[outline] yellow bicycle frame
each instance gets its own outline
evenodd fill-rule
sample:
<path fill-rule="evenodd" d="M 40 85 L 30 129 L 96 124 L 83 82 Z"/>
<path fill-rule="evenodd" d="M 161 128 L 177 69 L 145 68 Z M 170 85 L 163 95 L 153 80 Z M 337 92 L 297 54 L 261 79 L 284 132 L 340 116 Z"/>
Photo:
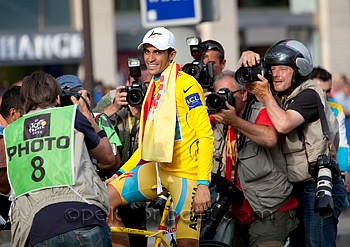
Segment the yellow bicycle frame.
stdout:
<path fill-rule="evenodd" d="M 164 233 L 166 229 L 165 225 L 169 212 L 170 207 L 172 202 L 171 196 L 169 196 L 167 200 L 157 232 L 131 228 L 121 227 L 111 227 L 111 231 L 114 232 L 121 233 L 125 233 L 137 235 L 141 235 L 147 237 L 155 237 L 156 239 L 154 245 L 154 247 L 160 247 L 161 242 L 165 247 L 171 247 L 170 245 L 164 237 Z"/>

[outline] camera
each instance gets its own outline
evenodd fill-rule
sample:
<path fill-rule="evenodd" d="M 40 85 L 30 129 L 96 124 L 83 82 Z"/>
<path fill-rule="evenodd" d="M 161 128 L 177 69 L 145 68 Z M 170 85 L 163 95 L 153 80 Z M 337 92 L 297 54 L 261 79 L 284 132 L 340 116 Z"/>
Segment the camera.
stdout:
<path fill-rule="evenodd" d="M 73 96 L 79 101 L 81 95 L 78 91 L 85 89 L 79 86 L 78 86 L 69 89 L 67 88 L 63 88 L 62 91 L 60 99 L 60 104 L 62 107 L 70 105 L 73 105 L 73 103 L 70 98 Z M 90 93 L 88 91 L 87 95 L 89 99 L 90 97 Z"/>
<path fill-rule="evenodd" d="M 213 64 L 214 62 L 210 61 L 207 66 L 204 62 L 203 64 L 202 60 L 203 52 L 206 47 L 206 45 L 202 44 L 201 38 L 199 37 L 188 37 L 186 40 L 187 45 L 190 47 L 190 51 L 192 56 L 195 60 L 191 63 L 188 63 L 183 66 L 182 71 L 194 77 L 202 87 L 204 89 L 208 89 L 211 85 L 211 81 L 214 77 L 214 73 Z"/>
<path fill-rule="evenodd" d="M 143 102 L 147 90 L 147 86 L 143 84 L 142 84 L 138 81 L 134 81 L 131 86 L 125 86 L 125 88 L 120 90 L 120 92 L 127 92 L 127 94 L 126 99 L 129 105 L 134 107 L 141 106 Z"/>
<path fill-rule="evenodd" d="M 209 110 L 210 114 L 216 113 L 215 112 L 215 110 L 220 109 L 227 109 L 226 105 L 225 104 L 226 101 L 235 108 L 235 97 L 232 91 L 231 91 L 227 88 L 221 88 L 216 93 L 214 92 L 208 95 L 206 100 L 206 104 Z"/>
<path fill-rule="evenodd" d="M 316 164 L 312 165 L 310 164 L 309 168 L 309 172 L 314 178 L 317 181 L 316 196 L 314 204 L 314 212 L 319 213 L 320 217 L 325 218 L 332 216 L 334 207 L 332 196 L 332 190 L 333 186 L 332 181 L 334 179 L 338 179 L 340 175 L 339 167 L 337 163 L 327 157 L 327 154 L 318 156 Z"/>
<path fill-rule="evenodd" d="M 120 92 L 127 92 L 127 94 L 126 99 L 129 105 L 135 107 L 142 105 L 145 95 L 147 91 L 147 86 L 144 84 L 140 83 L 138 79 L 141 75 L 141 66 L 140 59 L 137 57 L 131 57 L 129 58 L 128 59 L 128 64 L 130 75 L 135 80 L 133 81 L 131 86 L 125 86 L 125 88 L 120 90 Z"/>
<path fill-rule="evenodd" d="M 202 240 L 212 240 L 216 234 L 216 230 L 220 223 L 222 218 L 229 209 L 231 202 L 238 204 L 243 203 L 244 197 L 243 192 L 234 184 L 218 174 L 212 173 L 212 177 L 210 186 L 216 186 L 216 190 L 220 196 L 219 200 L 215 202 L 212 206 L 211 212 L 204 222 L 201 227 L 200 238 Z"/>
<path fill-rule="evenodd" d="M 257 75 L 259 74 L 263 76 L 268 79 L 269 79 L 270 75 L 269 70 L 266 65 L 264 59 L 260 59 L 260 64 L 258 64 L 252 67 L 245 67 L 243 66 L 238 69 L 235 74 L 235 78 L 238 83 L 244 86 L 254 81 L 258 81 L 260 80 Z"/>

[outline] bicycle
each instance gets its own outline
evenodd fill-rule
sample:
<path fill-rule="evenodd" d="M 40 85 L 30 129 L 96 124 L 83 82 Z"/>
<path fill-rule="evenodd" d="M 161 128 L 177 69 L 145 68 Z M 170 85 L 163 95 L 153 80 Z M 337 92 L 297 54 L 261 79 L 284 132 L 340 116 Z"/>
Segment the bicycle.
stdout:
<path fill-rule="evenodd" d="M 154 247 L 160 247 L 162 243 L 164 247 L 175 247 L 177 246 L 176 241 L 172 235 L 172 239 L 170 243 L 165 239 L 164 234 L 165 233 L 167 228 L 166 228 L 165 224 L 168 217 L 169 212 L 172 201 L 171 195 L 170 195 L 167 200 L 164 209 L 160 222 L 159 226 L 157 231 L 151 231 L 131 228 L 121 227 L 111 227 L 111 231 L 113 232 L 120 233 L 125 233 L 137 235 L 141 235 L 147 237 L 155 237 L 156 239 L 154 245 Z M 200 240 L 199 245 L 201 247 L 230 247 L 230 246 L 223 243 L 211 240 Z"/>

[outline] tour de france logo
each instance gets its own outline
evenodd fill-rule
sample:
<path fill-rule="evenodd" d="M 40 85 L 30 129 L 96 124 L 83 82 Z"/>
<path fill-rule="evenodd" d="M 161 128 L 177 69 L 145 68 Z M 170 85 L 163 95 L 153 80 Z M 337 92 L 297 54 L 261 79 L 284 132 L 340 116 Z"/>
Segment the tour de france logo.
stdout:
<path fill-rule="evenodd" d="M 46 114 L 43 114 L 35 116 L 25 119 L 24 126 L 24 140 L 32 139 L 35 138 L 39 138 L 47 136 L 50 136 L 50 113 Z"/>

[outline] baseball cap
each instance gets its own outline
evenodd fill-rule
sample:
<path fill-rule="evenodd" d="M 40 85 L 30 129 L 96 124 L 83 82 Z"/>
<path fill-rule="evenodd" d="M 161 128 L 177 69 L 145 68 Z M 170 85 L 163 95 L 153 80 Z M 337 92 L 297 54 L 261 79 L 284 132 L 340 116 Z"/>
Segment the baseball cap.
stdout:
<path fill-rule="evenodd" d="M 167 29 L 163 27 L 157 27 L 148 31 L 145 35 L 142 42 L 138 47 L 138 50 L 142 48 L 144 44 L 150 44 L 160 50 L 167 50 L 168 48 L 172 48 L 176 51 L 176 42 L 175 37 L 172 32 L 171 32 Z"/>
<path fill-rule="evenodd" d="M 82 89 L 86 89 L 83 86 L 81 81 L 77 76 L 73 75 L 63 75 L 57 78 L 56 77 L 56 81 L 60 84 L 61 88 L 65 88 L 66 87 L 70 88 L 81 87 Z"/>

